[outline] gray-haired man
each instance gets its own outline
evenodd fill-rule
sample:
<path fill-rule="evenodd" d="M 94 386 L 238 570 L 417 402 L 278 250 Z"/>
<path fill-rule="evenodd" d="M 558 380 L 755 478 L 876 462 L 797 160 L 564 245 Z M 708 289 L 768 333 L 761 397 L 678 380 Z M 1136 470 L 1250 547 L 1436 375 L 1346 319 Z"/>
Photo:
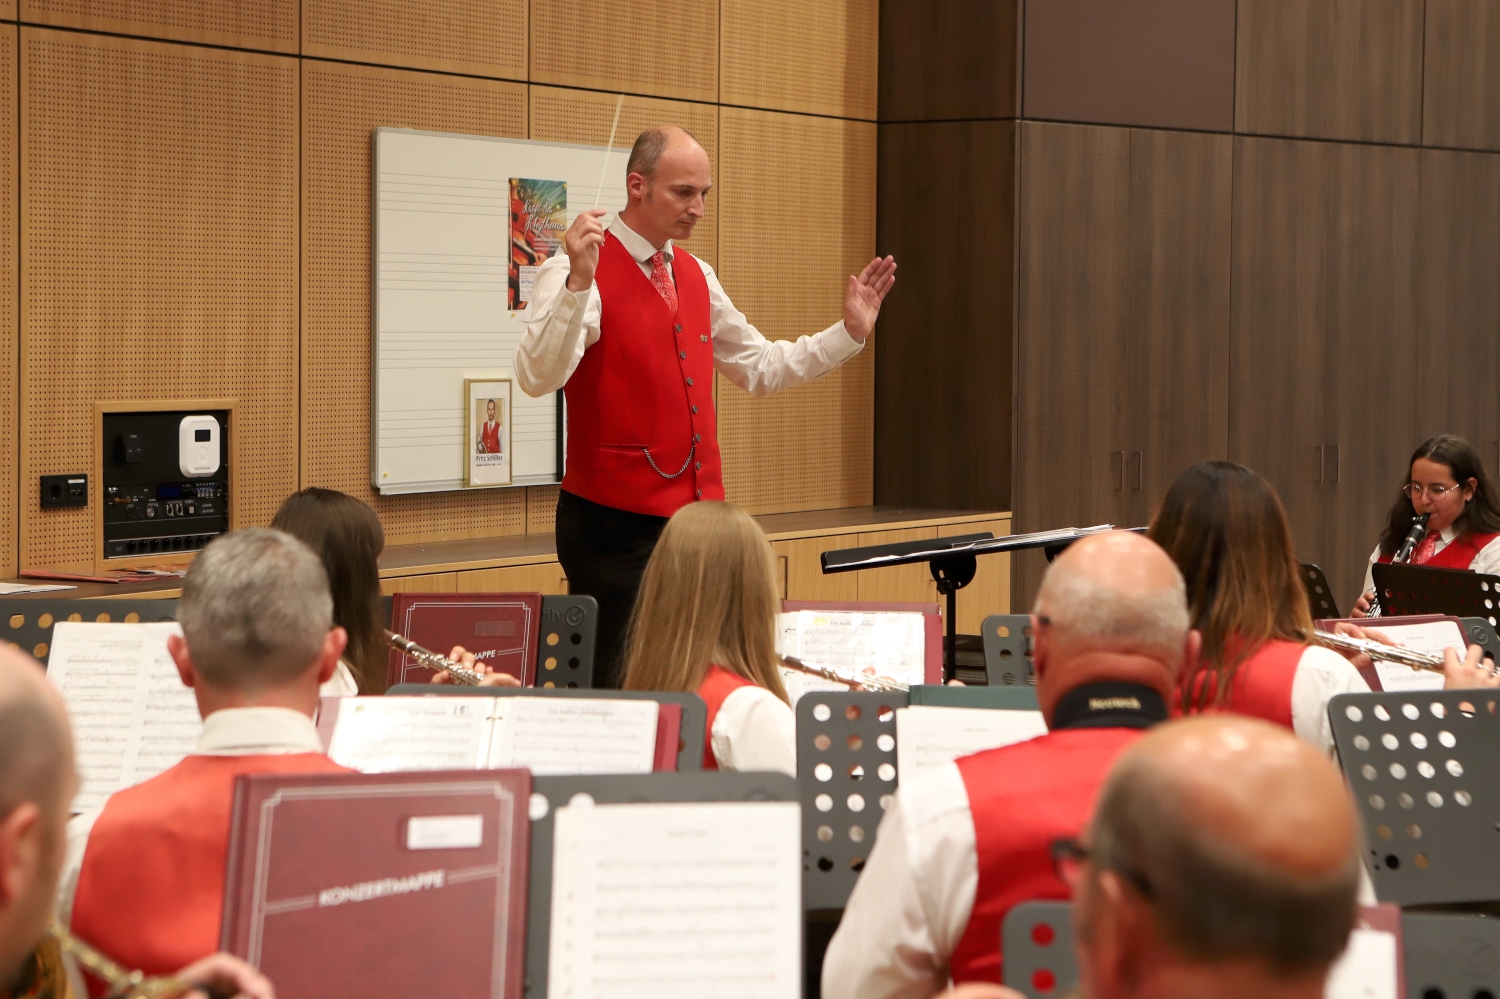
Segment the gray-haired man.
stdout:
<path fill-rule="evenodd" d="M 240 774 L 334 772 L 345 770 L 324 757 L 313 720 L 321 684 L 333 676 L 348 636 L 332 623 L 332 603 L 321 561 L 304 544 L 278 530 L 252 529 L 231 533 L 210 544 L 187 572 L 178 613 L 184 636 L 168 640 L 183 683 L 194 690 L 204 725 L 195 753 L 153 779 L 113 795 L 99 813 L 79 817 L 71 825 L 59 913 L 73 930 L 125 965 L 153 975 L 168 973 L 218 949 L 234 781 Z"/>

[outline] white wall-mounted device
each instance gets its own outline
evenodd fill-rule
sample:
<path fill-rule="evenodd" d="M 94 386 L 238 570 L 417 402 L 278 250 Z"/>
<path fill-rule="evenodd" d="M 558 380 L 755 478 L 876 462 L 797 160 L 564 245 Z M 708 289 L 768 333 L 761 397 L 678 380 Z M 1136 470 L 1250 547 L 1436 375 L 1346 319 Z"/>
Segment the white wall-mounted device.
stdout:
<path fill-rule="evenodd" d="M 181 420 L 179 431 L 179 466 L 183 475 L 189 477 L 210 476 L 220 469 L 220 425 L 217 419 L 210 415 L 188 415 Z"/>

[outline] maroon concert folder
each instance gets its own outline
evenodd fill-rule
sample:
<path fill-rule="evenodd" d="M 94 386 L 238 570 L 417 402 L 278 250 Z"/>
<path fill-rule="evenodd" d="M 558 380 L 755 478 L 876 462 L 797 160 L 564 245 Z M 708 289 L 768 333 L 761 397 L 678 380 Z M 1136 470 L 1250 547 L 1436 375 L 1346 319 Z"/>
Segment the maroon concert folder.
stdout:
<path fill-rule="evenodd" d="M 492 669 L 516 676 L 524 686 L 533 686 L 540 629 L 541 595 L 537 593 L 438 594 L 398 593 L 393 598 L 391 629 L 429 650 L 446 656 L 454 646 L 463 646 Z M 394 648 L 388 656 L 388 684 L 429 682 L 435 673 Z"/>
<path fill-rule="evenodd" d="M 678 703 L 659 702 L 659 711 L 656 736 L 656 753 L 653 765 L 654 772 L 677 772 L 677 764 L 681 743 L 680 733 L 682 717 L 682 705 Z"/>
<path fill-rule="evenodd" d="M 529 851 L 530 773 L 521 770 L 381 774 L 247 775 L 236 780 L 220 946 L 263 971 L 274 982 L 279 999 L 324 999 L 329 996 L 452 996 L 518 999 L 522 996 Z"/>
<path fill-rule="evenodd" d="M 943 626 L 940 609 L 938 604 L 886 602 L 836 601 L 810 601 L 782 600 L 782 613 L 789 613 L 806 610 L 824 610 L 842 612 L 885 612 L 920 613 L 924 615 L 924 681 L 928 684 L 943 684 Z"/>

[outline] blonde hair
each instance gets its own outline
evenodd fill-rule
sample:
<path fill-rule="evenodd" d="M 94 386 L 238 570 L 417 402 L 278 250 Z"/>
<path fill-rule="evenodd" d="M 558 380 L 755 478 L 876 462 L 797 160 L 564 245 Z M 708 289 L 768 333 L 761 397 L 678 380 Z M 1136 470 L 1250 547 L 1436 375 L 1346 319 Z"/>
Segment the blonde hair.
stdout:
<path fill-rule="evenodd" d="M 779 602 L 774 555 L 762 530 L 748 514 L 727 502 L 704 501 L 681 508 L 668 522 L 648 563 L 631 620 L 627 649 L 624 689 L 672 692 L 697 692 L 710 665 L 718 665 L 766 689 L 784 701 L 789 701 L 778 671 L 774 632 Z"/>

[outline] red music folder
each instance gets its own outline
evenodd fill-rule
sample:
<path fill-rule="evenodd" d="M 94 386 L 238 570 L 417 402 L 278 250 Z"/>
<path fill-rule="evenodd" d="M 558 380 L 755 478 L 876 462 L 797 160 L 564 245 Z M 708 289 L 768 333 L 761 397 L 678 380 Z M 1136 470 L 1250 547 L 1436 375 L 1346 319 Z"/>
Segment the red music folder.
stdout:
<path fill-rule="evenodd" d="M 940 609 L 938 604 L 886 602 L 782 600 L 782 613 L 789 613 L 807 610 L 823 610 L 839 612 L 877 612 L 920 613 L 924 615 L 924 682 L 928 684 L 943 684 L 943 626 Z"/>
<path fill-rule="evenodd" d="M 391 629 L 425 648 L 446 656 L 454 646 L 462 646 L 491 668 L 517 677 L 524 686 L 534 686 L 542 600 L 540 593 L 495 593 L 439 594 L 399 593 L 393 597 Z M 435 673 L 399 650 L 391 649 L 388 658 L 388 684 L 429 682 Z"/>
<path fill-rule="evenodd" d="M 453 996 L 518 999 L 522 996 L 529 851 L 531 776 L 522 770 L 382 774 L 248 775 L 236 780 L 220 947 L 257 967 L 273 981 L 280 999 L 324 999 L 329 996 Z"/>

